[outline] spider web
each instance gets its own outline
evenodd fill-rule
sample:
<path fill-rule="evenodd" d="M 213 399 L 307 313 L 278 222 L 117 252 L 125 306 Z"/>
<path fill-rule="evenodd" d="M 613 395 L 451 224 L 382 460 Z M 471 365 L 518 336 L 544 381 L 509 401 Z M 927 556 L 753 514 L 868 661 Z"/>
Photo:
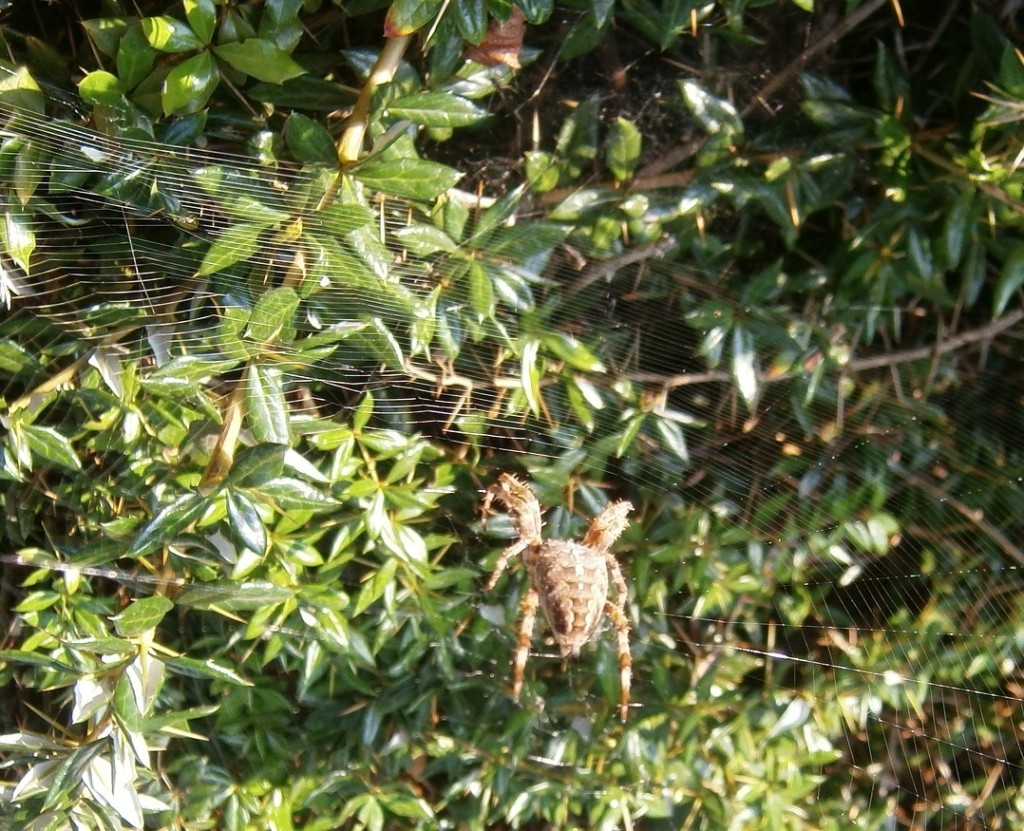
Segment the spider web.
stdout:
<path fill-rule="evenodd" d="M 735 689 L 686 694 L 715 684 L 722 662 L 742 665 L 747 694 L 785 703 L 761 717 L 775 720 L 771 740 L 793 735 L 820 752 L 822 777 L 873 792 L 898 827 L 1002 828 L 1022 776 L 1019 588 L 1024 559 L 1020 536 L 1022 466 L 1019 393 L 1000 378 L 1020 376 L 1020 313 L 1010 313 L 1001 329 L 982 325 L 935 349 L 936 374 L 950 354 L 970 354 L 971 384 L 944 386 L 940 377 L 906 388 L 897 371 L 879 373 L 882 393 L 845 400 L 841 380 L 806 406 L 815 423 L 801 421 L 792 405 L 793 378 L 754 372 L 759 392 L 749 411 L 731 388 L 737 376 L 726 368 L 709 368 L 699 352 L 707 330 L 693 322 L 682 328 L 683 308 L 654 310 L 642 301 L 649 285 L 714 279 L 667 240 L 606 266 L 496 258 L 497 265 L 521 279 L 505 300 L 508 320 L 529 301 L 542 308 L 561 286 L 569 299 L 548 311 L 547 324 L 590 319 L 602 371 L 579 371 L 583 394 L 630 382 L 645 392 L 613 424 L 636 419 L 641 452 L 617 454 L 612 446 L 568 494 L 539 489 L 551 536 L 576 536 L 610 493 L 633 498 L 645 525 L 628 533 L 616 550 L 632 586 L 642 575 L 652 594 L 632 598 L 635 719 L 657 710 L 666 720 L 647 729 L 676 729 L 695 701 L 733 700 Z M 206 280 L 179 266 L 178 249 L 224 238 L 225 212 L 198 183 L 197 171 L 228 167 L 238 175 L 220 191 L 242 198 L 266 188 L 299 188 L 303 172 L 233 154 L 113 140 L 90 129 L 4 107 L 9 129 L 68 162 L 49 222 L 36 224 L 32 272 L 3 263 L 9 329 L 47 358 L 35 389 L 4 388 L 7 405 L 40 406 L 53 387 L 72 397 L 104 388 L 118 396 L 133 360 L 156 374 L 177 355 L 194 353 L 244 287 L 221 274 Z M 515 357 L 496 367 L 445 364 L 444 356 L 425 350 L 398 367 L 343 345 L 311 366 L 292 368 L 283 354 L 286 382 L 309 401 L 310 412 L 352 418 L 369 392 L 382 425 L 428 434 L 444 454 L 478 453 L 489 475 L 512 467 L 542 481 L 544 469 L 582 467 L 593 450 L 558 430 L 573 405 L 568 385 L 545 386 L 541 411 L 506 406 L 529 382 Z M 601 777 L 563 760 L 569 746 L 597 740 L 589 713 L 614 706 L 616 688 L 605 682 L 615 658 L 611 632 L 565 669 L 544 640 L 541 623 L 527 673 L 525 712 L 533 712 L 533 743 L 519 751 L 514 772 L 526 788 L 554 781 L 583 794 L 604 795 Z M 488 598 L 460 583 L 448 588 L 451 609 L 471 605 L 478 617 L 438 639 L 474 678 L 485 674 L 496 703 L 508 693 L 510 652 L 521 572 Z M 487 537 L 472 514 L 477 498 L 450 486 L 440 509 L 458 540 L 442 561 L 464 569 L 500 547 L 501 518 L 493 520 Z M 56 563 L 39 556 L 38 563 L 55 572 L 115 584 L 132 596 L 172 583 L 187 590 L 196 575 L 147 575 L 124 563 Z M 400 326 L 394 308 L 334 274 L 319 301 L 356 310 L 362 326 Z M 458 252 L 419 258 L 408 249 L 392 249 L 394 278 L 414 294 L 426 296 Z M 417 207 L 391 201 L 374 203 L 377 235 L 392 245 Z M 298 651 L 320 639 L 311 607 L 272 628 Z M 827 703 L 846 745 L 829 746 L 809 717 L 808 700 Z M 923 359 L 896 346 L 880 357 L 853 357 L 851 374 Z M 287 268 L 284 243 L 250 252 L 246 260 L 273 274 Z M 53 329 L 80 333 L 80 353 L 45 355 Z M 772 589 L 729 579 L 741 563 L 754 563 Z M 665 675 L 678 677 L 678 698 L 652 700 L 652 685 Z M 94 256 L 70 263 L 65 256 L 67 234 L 77 235 Z M 7 582 L 20 579 L 27 556 L 5 552 Z M 302 218 L 340 236 L 353 229 L 310 212 Z M 85 385 L 59 373 L 70 365 L 99 376 Z M 130 461 L 121 459 L 104 476 L 132 476 Z M 664 600 L 691 597 L 685 612 L 665 610 Z M 877 312 L 914 318 L 915 310 L 879 308 Z M 636 353 L 655 356 L 656 366 L 637 366 Z M 678 519 L 692 505 L 701 508 L 684 527 Z M 687 784 L 665 782 L 666 801 Z M 985 455 L 994 435 L 1004 458 Z M 951 549 L 976 552 L 975 559 L 948 556 Z M 821 355 L 807 354 L 809 374 Z M 315 328 L 315 303 L 305 318 Z"/>

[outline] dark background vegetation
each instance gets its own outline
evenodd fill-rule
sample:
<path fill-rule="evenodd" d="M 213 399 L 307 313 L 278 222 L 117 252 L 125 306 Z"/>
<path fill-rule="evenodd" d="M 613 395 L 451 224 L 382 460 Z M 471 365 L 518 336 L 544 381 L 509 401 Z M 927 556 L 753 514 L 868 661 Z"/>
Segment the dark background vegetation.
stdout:
<path fill-rule="evenodd" d="M 1024 824 L 1020 668 L 1023 487 L 1024 75 L 1019 2 L 536 0 L 71 2 L 0 3 L 0 301 L 0 448 L 3 822 L 15 828 L 381 828 L 996 829 Z M 545 534 L 576 537 L 611 498 L 634 502 L 633 523 L 614 549 L 629 582 L 634 706 L 620 724 L 615 639 L 606 631 L 574 663 L 562 664 L 539 625 L 521 704 L 507 695 L 523 572 L 514 570 L 490 596 L 480 590 L 511 528 L 501 516 L 481 523 L 479 493 L 506 469 L 525 476 L 547 509 Z M 336 155 L 386 37 L 409 37 L 392 80 L 366 92 L 366 137 L 353 161 Z"/>

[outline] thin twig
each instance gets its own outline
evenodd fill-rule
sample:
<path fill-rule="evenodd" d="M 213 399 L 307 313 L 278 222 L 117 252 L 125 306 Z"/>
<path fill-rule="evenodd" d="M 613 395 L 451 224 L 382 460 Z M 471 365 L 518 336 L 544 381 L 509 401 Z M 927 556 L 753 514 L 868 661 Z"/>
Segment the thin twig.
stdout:
<path fill-rule="evenodd" d="M 1024 551 L 1013 543 L 1002 531 L 986 519 L 981 509 L 972 508 L 943 490 L 923 476 L 899 467 L 898 472 L 912 485 L 924 491 L 934 498 L 949 506 L 958 513 L 972 523 L 995 543 L 1005 555 L 1014 560 L 1020 565 L 1024 565 Z"/>
<path fill-rule="evenodd" d="M 1017 309 L 982 327 L 966 331 L 932 345 L 853 360 L 844 366 L 846 373 L 856 373 L 931 358 L 980 341 L 991 339 L 1024 320 L 1024 309 Z M 670 375 L 642 372 L 627 373 L 625 377 L 629 380 L 645 383 L 657 383 L 668 389 L 702 383 L 719 383 L 731 381 L 731 374 L 723 370 L 714 370 L 706 372 Z M 758 373 L 758 383 L 768 383 L 789 380 L 796 377 L 795 373 L 774 374 Z"/>
<path fill-rule="evenodd" d="M 752 99 L 742 111 L 742 115 L 746 117 L 756 109 L 757 105 L 766 100 L 791 81 L 792 77 L 801 72 L 812 58 L 829 48 L 885 5 L 889 4 L 892 0 L 870 0 L 847 17 L 843 18 L 838 24 L 800 54 L 756 92 Z"/>
<path fill-rule="evenodd" d="M 621 254 L 593 264 L 570 286 L 564 291 L 566 296 L 575 295 L 593 283 L 601 279 L 608 279 L 618 270 L 633 263 L 645 261 L 654 258 L 662 258 L 678 244 L 673 236 L 665 236 L 661 240 L 626 251 Z"/>
<path fill-rule="evenodd" d="M 812 45 L 806 49 L 757 91 L 741 113 L 743 117 L 750 115 L 759 105 L 791 81 L 792 77 L 800 73 L 813 58 L 836 43 L 891 0 L 871 0 L 841 21 Z M 696 155 L 704 145 L 707 139 L 702 137 L 679 146 L 644 167 L 638 174 L 638 178 L 648 178 L 657 176 Z"/>

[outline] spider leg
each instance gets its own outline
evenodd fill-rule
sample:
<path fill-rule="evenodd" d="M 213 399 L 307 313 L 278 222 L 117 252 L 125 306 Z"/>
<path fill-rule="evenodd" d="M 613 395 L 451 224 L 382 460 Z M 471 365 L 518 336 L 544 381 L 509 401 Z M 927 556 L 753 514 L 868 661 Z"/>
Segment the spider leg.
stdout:
<path fill-rule="evenodd" d="M 513 521 L 518 536 L 538 544 L 542 542 L 542 518 L 539 502 L 531 489 L 512 474 L 503 473 L 497 482 L 488 489 L 485 495 L 484 508 L 485 513 L 489 510 L 492 501 L 496 498 L 506 506 Z"/>
<path fill-rule="evenodd" d="M 605 555 L 606 568 L 616 589 L 616 606 L 624 613 L 627 596 L 627 586 L 619 564 L 615 557 L 611 554 L 606 552 Z"/>
<path fill-rule="evenodd" d="M 525 667 L 529 653 L 539 601 L 539 596 L 536 590 L 530 587 L 522 600 L 521 607 L 522 615 L 519 628 L 517 648 L 513 659 L 513 680 L 512 697 L 515 702 L 519 701 L 523 682 Z"/>
<path fill-rule="evenodd" d="M 521 540 L 503 550 L 497 562 L 490 578 L 485 587 L 485 591 L 491 591 L 495 586 L 498 580 L 507 567 L 511 558 L 520 554 L 531 544 L 531 540 Z"/>
<path fill-rule="evenodd" d="M 614 604 L 610 601 L 606 601 L 605 612 L 611 620 L 617 632 L 618 656 L 619 663 L 621 696 L 620 701 L 620 720 L 626 721 L 631 687 L 631 677 L 632 665 L 629 640 L 629 623 L 628 619 L 618 604 Z M 624 603 L 625 594 L 619 595 Z"/>
<path fill-rule="evenodd" d="M 628 515 L 633 509 L 632 504 L 626 501 L 618 501 L 609 505 L 591 521 L 582 542 L 586 546 L 597 552 L 605 553 L 610 548 L 629 524 Z"/>

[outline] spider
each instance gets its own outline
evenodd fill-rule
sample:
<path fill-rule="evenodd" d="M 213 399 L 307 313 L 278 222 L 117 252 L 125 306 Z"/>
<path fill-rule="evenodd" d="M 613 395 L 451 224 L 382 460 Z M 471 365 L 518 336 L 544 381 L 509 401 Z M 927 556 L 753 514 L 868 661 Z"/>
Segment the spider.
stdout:
<path fill-rule="evenodd" d="M 628 590 L 619 565 L 609 549 L 627 526 L 632 506 L 627 500 L 611 503 L 591 522 L 582 540 L 543 540 L 540 504 L 532 490 L 512 474 L 504 473 L 485 493 L 483 511 L 485 518 L 494 499 L 503 503 L 511 516 L 518 539 L 503 551 L 485 588 L 491 591 L 513 557 L 521 555 L 529 574 L 529 587 L 521 603 L 521 620 L 513 663 L 513 700 L 519 701 L 538 605 L 542 608 L 562 657 L 578 657 L 581 647 L 594 636 L 603 614 L 607 614 L 617 632 L 621 692 L 620 719 L 626 720 L 631 683 L 631 661 L 628 619 L 624 610 Z M 608 598 L 610 581 L 615 586 L 615 602 Z"/>

